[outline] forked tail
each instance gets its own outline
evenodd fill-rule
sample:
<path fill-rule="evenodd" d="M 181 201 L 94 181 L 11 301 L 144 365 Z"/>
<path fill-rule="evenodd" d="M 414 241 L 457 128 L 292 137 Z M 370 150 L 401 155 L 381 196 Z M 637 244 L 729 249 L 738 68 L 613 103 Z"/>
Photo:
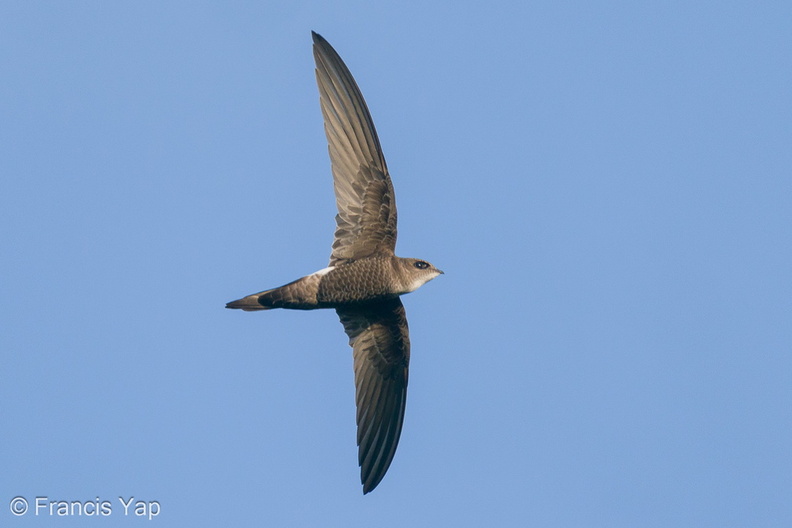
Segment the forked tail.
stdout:
<path fill-rule="evenodd" d="M 259 296 L 268 292 L 263 292 L 261 293 L 253 294 L 226 304 L 226 308 L 233 309 L 241 309 L 245 311 L 251 311 L 268 310 L 274 307 L 270 306 L 265 306 L 259 303 Z"/>
<path fill-rule="evenodd" d="M 268 310 L 274 308 L 281 308 L 307 310 L 318 308 L 317 294 L 320 276 L 310 275 L 280 287 L 253 294 L 231 302 L 227 303 L 226 308 L 237 309 L 248 311 Z"/>

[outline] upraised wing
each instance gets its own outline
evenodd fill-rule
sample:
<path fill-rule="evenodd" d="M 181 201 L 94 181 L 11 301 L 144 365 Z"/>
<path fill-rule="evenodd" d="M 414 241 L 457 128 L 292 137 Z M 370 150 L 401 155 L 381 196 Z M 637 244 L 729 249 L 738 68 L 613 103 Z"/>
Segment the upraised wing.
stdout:
<path fill-rule="evenodd" d="M 315 66 L 334 180 L 334 187 L 338 212 L 330 265 L 346 260 L 364 258 L 378 253 L 393 254 L 397 235 L 397 214 L 393 187 L 372 119 L 356 82 L 340 57 L 325 39 L 313 31 Z"/>

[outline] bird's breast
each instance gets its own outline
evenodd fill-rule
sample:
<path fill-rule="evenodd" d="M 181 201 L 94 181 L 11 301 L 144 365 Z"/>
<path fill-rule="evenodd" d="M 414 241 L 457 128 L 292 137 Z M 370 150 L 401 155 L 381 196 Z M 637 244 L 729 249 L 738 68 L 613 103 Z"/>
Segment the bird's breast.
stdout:
<path fill-rule="evenodd" d="M 341 304 L 365 302 L 394 297 L 398 294 L 397 281 L 392 267 L 387 259 L 365 259 L 336 266 L 321 277 L 317 299 L 321 304 Z"/>

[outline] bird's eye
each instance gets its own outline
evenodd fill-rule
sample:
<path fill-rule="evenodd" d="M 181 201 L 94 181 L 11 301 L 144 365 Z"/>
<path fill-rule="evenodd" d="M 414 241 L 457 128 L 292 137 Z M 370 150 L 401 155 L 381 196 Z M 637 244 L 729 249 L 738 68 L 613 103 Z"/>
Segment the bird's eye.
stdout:
<path fill-rule="evenodd" d="M 414 264 L 415 267 L 419 269 L 427 269 L 429 266 L 430 265 L 426 262 L 422 261 L 416 261 Z"/>

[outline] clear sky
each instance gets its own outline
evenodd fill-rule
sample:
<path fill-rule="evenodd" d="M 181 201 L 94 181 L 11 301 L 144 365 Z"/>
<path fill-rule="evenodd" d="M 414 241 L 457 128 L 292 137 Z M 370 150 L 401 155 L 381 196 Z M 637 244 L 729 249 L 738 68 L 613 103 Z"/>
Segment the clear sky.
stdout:
<path fill-rule="evenodd" d="M 95 526 L 131 525 L 118 498 L 159 502 L 159 526 L 252 526 L 789 527 L 792 513 L 792 2 L 304 2 L 25 2 L 0 5 L 0 416 L 0 523 L 4 526 L 86 526 L 86 518 L 35 515 L 35 499 L 112 502 L 112 511 Z M 348 64 L 368 101 L 395 184 L 400 216 L 398 254 L 427 259 L 447 273 L 404 298 L 413 344 L 406 419 L 395 461 L 378 489 L 363 497 L 357 471 L 352 354 L 334 311 L 244 313 L 224 309 L 225 302 L 287 282 L 327 266 L 336 210 L 311 54 L 311 29 L 326 37 Z M 9 507 L 17 495 L 30 501 L 29 513 L 15 518 Z"/>

